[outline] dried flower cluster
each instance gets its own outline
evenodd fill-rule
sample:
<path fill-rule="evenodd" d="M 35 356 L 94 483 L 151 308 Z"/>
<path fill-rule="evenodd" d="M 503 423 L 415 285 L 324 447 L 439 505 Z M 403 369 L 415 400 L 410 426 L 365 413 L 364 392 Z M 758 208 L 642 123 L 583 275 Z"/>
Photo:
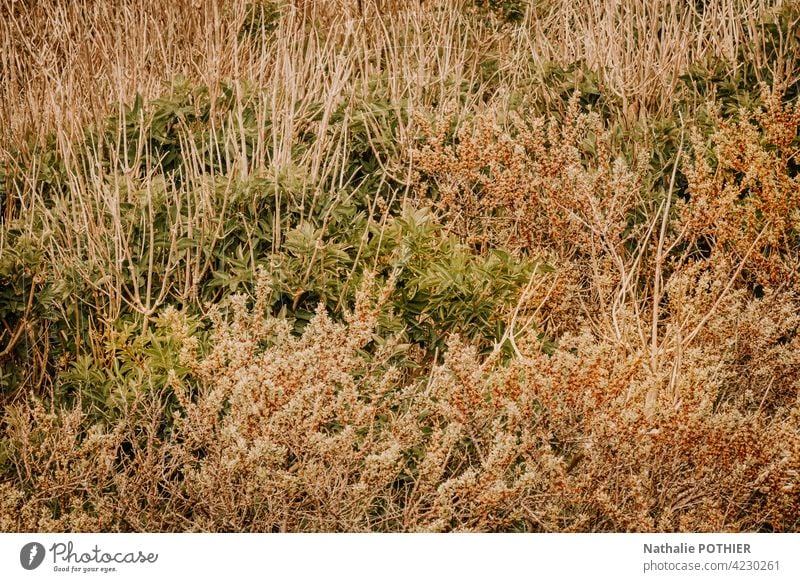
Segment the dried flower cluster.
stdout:
<path fill-rule="evenodd" d="M 454 122 L 449 114 L 432 122 L 420 117 L 423 145 L 414 152 L 415 166 L 426 179 L 422 184 L 434 183 L 438 193 L 436 202 L 455 231 L 470 243 L 489 247 L 500 246 L 518 252 L 545 255 L 558 265 L 559 274 L 549 290 L 546 307 L 552 321 L 560 321 L 562 328 L 578 315 L 576 307 L 583 295 L 592 295 L 605 308 L 614 284 L 619 282 L 618 263 L 626 244 L 641 238 L 647 227 L 631 228 L 630 215 L 640 202 L 645 159 L 642 154 L 633 169 L 613 151 L 610 132 L 596 113 L 581 113 L 577 96 L 572 98 L 563 118 L 525 120 L 519 112 L 511 111 L 504 127 L 491 110 L 460 126 L 449 140 L 445 129 Z"/>
<path fill-rule="evenodd" d="M 163 394 L 143 395 L 115 427 L 89 423 L 79 409 L 48 412 L 40 401 L 12 408 L 6 419 L 10 438 L 6 452 L 17 478 L 5 482 L 0 522 L 4 530 L 293 531 L 724 531 L 797 528 L 800 495 L 800 437 L 796 429 L 800 411 L 798 399 L 769 414 L 746 398 L 716 400 L 712 373 L 697 365 L 676 386 L 682 397 L 676 404 L 665 396 L 656 415 L 645 413 L 646 382 L 638 357 L 596 342 L 590 334 L 565 338 L 557 353 L 503 363 L 495 357 L 481 359 L 473 348 L 453 337 L 445 360 L 425 377 L 409 380 L 394 365 L 391 341 L 379 349 L 372 342 L 380 300 L 364 289 L 354 313 L 340 324 L 320 310 L 301 337 L 292 337 L 284 320 L 263 316 L 259 303 L 247 310 L 242 297 L 233 301 L 229 317 L 215 316 L 213 348 L 204 358 L 194 354 L 190 337 L 184 337 L 183 361 L 194 371 L 183 380 L 174 375 L 171 384 L 178 404 L 170 407 Z M 183 337 L 184 317 L 172 309 L 163 319 Z M 172 430 L 162 429 L 164 415 L 175 415 Z"/>
<path fill-rule="evenodd" d="M 761 96 L 765 106 L 754 114 L 742 111 L 740 117 L 733 120 L 715 118 L 719 128 L 710 138 L 714 165 L 709 161 L 707 147 L 698 131 L 692 134 L 692 159 L 686 171 L 690 199 L 679 207 L 679 235 L 695 243 L 701 240 L 709 247 L 709 253 L 728 260 L 745 262 L 744 269 L 754 283 L 772 288 L 785 287 L 797 290 L 798 254 L 797 238 L 800 233 L 800 176 L 793 170 L 797 162 L 796 140 L 800 123 L 800 105 L 783 104 L 781 88 L 764 89 Z"/>

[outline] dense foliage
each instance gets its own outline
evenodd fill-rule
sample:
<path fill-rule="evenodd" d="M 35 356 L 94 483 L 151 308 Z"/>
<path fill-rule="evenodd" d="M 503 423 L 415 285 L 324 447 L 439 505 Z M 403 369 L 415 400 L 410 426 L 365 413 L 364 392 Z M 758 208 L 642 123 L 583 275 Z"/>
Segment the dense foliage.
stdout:
<path fill-rule="evenodd" d="M 561 1 L 393 0 L 123 2 L 119 11 L 102 2 L 48 0 L 0 3 L 0 531 L 797 531 L 800 527 L 800 96 L 800 7 L 794 2 L 751 0 L 580 2 Z"/>

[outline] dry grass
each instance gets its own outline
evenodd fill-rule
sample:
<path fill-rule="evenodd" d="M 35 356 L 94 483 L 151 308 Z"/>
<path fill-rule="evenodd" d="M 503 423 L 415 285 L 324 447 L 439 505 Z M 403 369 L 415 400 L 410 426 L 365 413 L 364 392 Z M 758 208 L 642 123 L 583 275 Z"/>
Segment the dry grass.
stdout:
<path fill-rule="evenodd" d="M 680 77 L 694 64 L 708 58 L 721 58 L 735 68 L 742 50 L 756 63 L 756 68 L 763 75 L 771 70 L 788 80 L 796 80 L 796 56 L 791 49 L 791 39 L 786 39 L 778 51 L 780 58 L 774 60 L 766 57 L 763 32 L 759 26 L 768 14 L 792 2 L 771 2 L 760 0 L 724 0 L 690 3 L 677 0 L 624 0 L 615 2 L 562 2 L 558 1 L 535 3 L 540 9 L 527 13 L 532 33 L 528 38 L 531 54 L 541 62 L 554 61 L 564 63 L 585 59 L 590 69 L 600 71 L 603 86 L 621 100 L 622 115 L 632 118 L 669 110 L 672 100 L 680 90 Z M 755 42 L 751 47 L 747 43 L 751 38 Z"/>
<path fill-rule="evenodd" d="M 89 0 L 67 3 L 56 0 L 32 3 L 3 0 L 0 34 L 2 86 L 0 125 L 5 142 L 17 144 L 32 134 L 41 139 L 51 130 L 78 131 L 88 122 L 101 120 L 138 93 L 154 99 L 177 74 L 213 89 L 233 79 L 256 83 L 278 94 L 285 91 L 301 104 L 320 99 L 328 91 L 347 95 L 349 86 L 330 82 L 331 63 L 345 68 L 364 82 L 374 73 L 386 74 L 394 97 L 415 96 L 426 87 L 439 104 L 459 99 L 458 87 L 446 82 L 474 81 L 482 56 L 496 57 L 510 85 L 525 84 L 531 63 L 538 68 L 553 62 L 563 65 L 582 60 L 599 73 L 604 89 L 620 98 L 625 116 L 667 111 L 687 67 L 709 56 L 727 59 L 729 68 L 736 69 L 739 50 L 747 50 L 757 70 L 788 82 L 797 81 L 792 38 L 783 38 L 774 62 L 764 47 L 765 37 L 758 25 L 787 2 L 758 0 L 716 0 L 703 3 L 702 9 L 678 0 L 598 2 L 533 1 L 522 25 L 504 33 L 458 8 L 467 2 L 449 0 L 427 3 L 405 0 L 255 2 L 255 6 L 278 6 L 282 12 L 275 38 L 256 43 L 240 35 L 247 18 L 245 3 L 208 0 L 125 2 L 115 6 Z"/>
<path fill-rule="evenodd" d="M 115 426 L 90 425 L 79 408 L 48 412 L 40 401 L 8 411 L 6 451 L 15 478 L 5 483 L 1 521 L 5 530 L 328 531 L 726 531 L 797 528 L 798 508 L 798 401 L 774 417 L 746 402 L 713 400 L 721 379 L 707 353 L 687 353 L 691 372 L 680 375 L 677 402 L 662 394 L 657 414 L 647 412 L 646 387 L 654 378 L 641 374 L 640 355 L 599 343 L 590 335 L 563 338 L 562 347 L 552 358 L 543 354 L 501 365 L 494 359 L 481 362 L 474 349 L 453 338 L 444 362 L 419 381 L 404 385 L 400 371 L 392 364 L 393 342 L 369 355 L 364 351 L 373 340 L 381 298 L 364 290 L 346 324 L 336 324 L 321 309 L 301 337 L 293 337 L 285 321 L 259 315 L 268 291 L 262 283 L 253 310 L 246 309 L 243 297 L 233 298 L 231 315 L 215 314 L 213 350 L 203 358 L 196 355 L 196 342 L 178 311 L 165 313 L 163 324 L 173 326 L 184 343 L 182 359 L 194 372 L 188 380 L 171 380 L 177 402 L 172 430 L 165 434 L 159 427 L 166 412 L 163 394 L 141 395 Z"/>
<path fill-rule="evenodd" d="M 0 531 L 796 531 L 800 525 L 800 303 L 798 237 L 798 5 L 768 0 L 529 2 L 518 23 L 466 0 L 193 1 L 82 2 L 0 0 L 0 284 L 0 386 L 4 406 L 0 452 Z M 414 247 L 414 229 L 400 213 L 429 208 L 439 227 L 476 258 L 504 252 L 518 263 L 545 258 L 554 271 L 532 269 L 529 282 L 508 292 L 517 304 L 497 303 L 498 332 L 492 348 L 453 334 L 446 344 L 406 333 L 449 316 L 417 310 L 407 253 L 426 253 L 444 241 Z M 444 295 L 471 279 L 460 273 L 427 273 L 429 288 Z M 305 328 L 294 325 L 310 296 L 322 302 Z M 228 278 L 233 271 L 251 295 L 232 295 Z M 718 83 L 689 71 L 713 63 Z M 311 294 L 333 280 L 342 297 Z M 766 81 L 754 98 L 742 84 Z M 781 13 L 786 29 L 764 27 Z"/>

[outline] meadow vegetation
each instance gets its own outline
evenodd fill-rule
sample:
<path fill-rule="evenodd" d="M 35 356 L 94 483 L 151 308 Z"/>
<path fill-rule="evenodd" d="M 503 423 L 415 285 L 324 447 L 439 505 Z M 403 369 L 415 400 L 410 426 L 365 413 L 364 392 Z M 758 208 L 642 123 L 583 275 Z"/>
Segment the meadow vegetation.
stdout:
<path fill-rule="evenodd" d="M 0 531 L 799 531 L 800 516 L 800 3 L 786 0 L 259 0 L 247 3 L 206 0 L 0 2 Z"/>

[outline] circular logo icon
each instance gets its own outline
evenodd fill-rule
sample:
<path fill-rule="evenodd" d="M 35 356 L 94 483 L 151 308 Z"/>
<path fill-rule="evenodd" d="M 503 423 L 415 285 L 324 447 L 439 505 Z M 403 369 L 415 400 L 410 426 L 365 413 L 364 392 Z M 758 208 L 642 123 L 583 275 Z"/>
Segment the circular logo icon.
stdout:
<path fill-rule="evenodd" d="M 35 542 L 30 542 L 23 546 L 20 552 L 20 562 L 23 568 L 27 570 L 33 570 L 40 566 L 45 557 L 45 549 L 42 544 Z"/>

